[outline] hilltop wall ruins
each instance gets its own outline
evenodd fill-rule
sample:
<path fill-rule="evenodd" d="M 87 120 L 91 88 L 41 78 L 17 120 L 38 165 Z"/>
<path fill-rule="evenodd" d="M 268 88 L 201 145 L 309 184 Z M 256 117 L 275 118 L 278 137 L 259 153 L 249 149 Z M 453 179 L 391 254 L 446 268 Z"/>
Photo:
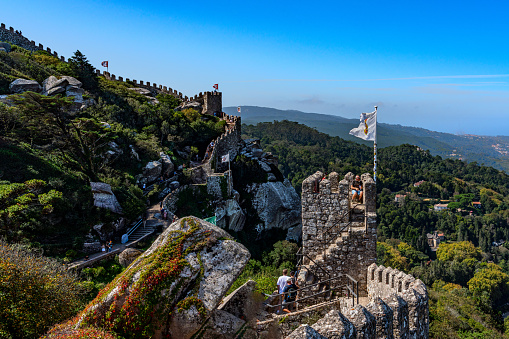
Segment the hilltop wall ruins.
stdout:
<path fill-rule="evenodd" d="M 196 101 L 201 103 L 203 108 L 202 114 L 207 114 L 211 115 L 222 112 L 222 92 L 200 92 L 199 94 L 189 97 L 184 95 L 180 92 L 168 86 L 159 85 L 152 82 L 141 80 L 133 80 L 112 74 L 107 71 L 101 72 L 103 71 L 95 69 L 96 75 L 101 76 L 109 80 L 114 81 L 127 82 L 132 84 L 136 87 L 139 87 L 159 93 L 163 93 L 175 96 L 183 101 Z M 63 62 L 69 62 L 66 58 L 58 55 L 57 51 L 53 51 L 48 47 L 44 48 L 42 44 L 36 44 L 36 42 L 25 37 L 20 31 L 16 30 L 12 27 L 7 28 L 5 24 L 1 22 L 0 27 L 0 41 L 6 41 L 21 47 L 32 52 L 39 51 L 45 51 L 57 58 Z"/>
<path fill-rule="evenodd" d="M 275 325 L 283 337 L 294 338 L 303 338 L 315 332 L 328 337 L 328 333 L 347 338 L 429 338 L 429 310 L 427 289 L 423 282 L 398 270 L 376 265 L 376 188 L 375 183 L 369 174 L 362 174 L 361 179 L 364 193 L 362 202 L 352 202 L 350 187 L 354 176 L 349 172 L 340 182 L 338 173 L 333 172 L 327 177 L 321 172 L 317 172 L 303 181 L 302 188 L 302 264 L 298 278 L 300 288 L 299 297 L 299 308 L 323 302 L 326 304 L 338 296 L 348 297 L 357 306 L 343 305 L 340 310 L 334 308 L 323 318 L 311 326 L 303 325 L 293 332 L 277 318 L 262 324 L 259 333 Z M 299 314 L 306 314 L 306 308 L 291 315 L 293 324 L 298 323 Z"/>

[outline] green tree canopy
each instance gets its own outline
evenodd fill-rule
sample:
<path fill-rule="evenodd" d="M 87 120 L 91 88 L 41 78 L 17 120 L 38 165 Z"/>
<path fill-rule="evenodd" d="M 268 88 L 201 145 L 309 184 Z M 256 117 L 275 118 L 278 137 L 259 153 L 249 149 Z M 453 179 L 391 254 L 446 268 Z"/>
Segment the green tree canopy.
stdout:
<path fill-rule="evenodd" d="M 467 259 L 474 259 L 479 260 L 481 256 L 481 249 L 475 246 L 471 242 L 467 241 L 463 241 L 449 244 L 444 243 L 440 243 L 439 247 L 437 251 L 437 259 L 440 261 L 451 261 L 455 260 L 461 262 L 465 261 Z"/>

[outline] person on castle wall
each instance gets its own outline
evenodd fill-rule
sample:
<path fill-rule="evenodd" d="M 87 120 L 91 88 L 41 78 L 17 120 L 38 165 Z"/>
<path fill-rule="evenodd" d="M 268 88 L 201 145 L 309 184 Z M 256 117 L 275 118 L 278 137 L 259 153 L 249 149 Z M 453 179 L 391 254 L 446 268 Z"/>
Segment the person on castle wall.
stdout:
<path fill-rule="evenodd" d="M 363 192 L 362 187 L 362 183 L 358 174 L 357 176 L 356 174 L 355 179 L 352 183 L 351 187 L 352 191 L 352 201 L 355 201 L 362 202 Z"/>

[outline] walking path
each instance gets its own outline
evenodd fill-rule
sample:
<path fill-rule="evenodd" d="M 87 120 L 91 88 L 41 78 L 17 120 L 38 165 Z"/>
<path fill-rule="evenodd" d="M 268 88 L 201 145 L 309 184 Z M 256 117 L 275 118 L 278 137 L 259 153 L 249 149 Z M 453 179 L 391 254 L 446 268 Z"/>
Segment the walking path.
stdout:
<path fill-rule="evenodd" d="M 68 268 L 76 268 L 80 269 L 91 265 L 97 262 L 114 256 L 121 253 L 124 249 L 132 246 L 153 233 L 158 225 L 162 224 L 163 229 L 167 228 L 170 224 L 172 220 L 163 220 L 160 214 L 160 205 L 158 203 L 151 206 L 147 209 L 148 217 L 145 226 L 140 225 L 134 233 L 130 235 L 131 240 L 124 244 L 113 244 L 109 252 L 99 252 L 88 255 L 88 259 L 82 258 L 68 264 Z M 203 159 L 200 161 L 190 161 L 190 168 L 194 168 L 203 164 L 210 159 Z M 236 124 L 223 117 L 221 119 L 226 121 L 226 130 L 232 129 Z M 155 184 L 150 185 L 144 189 L 144 196 L 153 188 Z M 174 181 L 178 179 L 177 175 L 163 181 L 162 183 Z M 211 155 L 214 147 L 209 150 Z"/>
<path fill-rule="evenodd" d="M 148 215 L 144 230 L 142 225 L 139 226 L 137 231 L 133 233 L 134 237 L 124 244 L 113 244 L 110 252 L 99 252 L 88 255 L 88 260 L 84 258 L 79 259 L 68 264 L 68 269 L 81 269 L 85 267 L 90 266 L 99 261 L 113 257 L 117 254 L 119 254 L 126 248 L 134 246 L 135 244 L 154 233 L 158 225 L 162 225 L 163 230 L 171 224 L 171 220 L 163 220 L 160 211 L 159 203 L 158 203 L 151 206 L 147 209 Z M 135 237 L 136 234 L 141 235 L 140 237 Z"/>

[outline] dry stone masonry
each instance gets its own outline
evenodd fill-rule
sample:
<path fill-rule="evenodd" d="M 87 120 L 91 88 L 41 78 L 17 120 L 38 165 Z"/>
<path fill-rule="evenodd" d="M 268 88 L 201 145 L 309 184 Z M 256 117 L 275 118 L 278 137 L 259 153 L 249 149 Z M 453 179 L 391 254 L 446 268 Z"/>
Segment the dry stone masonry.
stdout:
<path fill-rule="evenodd" d="M 344 275 L 348 275 L 359 282 L 359 288 L 360 296 L 367 296 L 366 279 L 368 266 L 375 262 L 376 256 L 376 224 L 375 201 L 375 185 L 373 179 L 366 173 L 362 179 L 365 192 L 363 204 L 355 206 L 350 204 L 350 188 L 353 178 L 353 173 L 348 173 L 340 182 L 338 173 L 333 172 L 326 178 L 322 172 L 317 172 L 305 180 L 302 185 L 302 216 L 303 262 L 306 266 L 301 271 L 299 278 L 302 286 L 313 284 L 335 278 L 326 284 L 304 292 L 302 296 L 308 296 L 326 288 L 336 288 L 347 283 Z"/>
<path fill-rule="evenodd" d="M 1 22 L 0 27 L 0 41 L 7 41 L 11 43 L 21 47 L 32 52 L 40 50 L 45 50 L 42 44 L 36 45 L 35 41 L 30 40 L 22 35 L 22 32 L 20 32 L 11 27 L 7 29 L 5 24 Z M 58 53 L 56 52 L 51 53 L 51 49 L 47 46 L 46 51 L 49 53 L 58 58 Z M 60 57 L 60 61 L 65 61 L 65 57 Z M 9 52 L 8 50 L 5 51 Z"/>
<path fill-rule="evenodd" d="M 167 86 L 159 85 L 149 82 L 133 80 L 125 77 L 125 81 L 133 84 L 140 89 L 145 89 L 155 94 L 163 93 L 172 95 L 186 102 L 191 101 L 196 101 L 202 104 L 203 108 L 202 114 L 212 114 L 222 112 L 222 92 L 201 92 L 194 96 L 189 97 Z M 57 58 L 63 62 L 67 61 L 65 57 L 59 56 L 57 52 L 53 51 L 48 47 L 44 48 L 42 44 L 36 44 L 35 41 L 29 39 L 24 36 L 21 31 L 16 30 L 12 27 L 7 28 L 5 24 L 1 22 L 0 27 L 0 41 L 6 41 L 10 43 L 21 47 L 31 52 L 40 51 L 45 51 Z M 102 72 L 96 69 L 96 75 L 101 76 L 109 80 L 124 82 L 124 77 L 112 74 L 107 71 Z M 4 44 L 0 43 L 0 51 L 10 52 L 11 48 L 9 44 Z M 72 95 L 81 98 L 82 92 L 73 88 Z"/>
<path fill-rule="evenodd" d="M 350 188 L 354 174 L 348 173 L 340 182 L 338 173 L 331 173 L 328 177 L 319 171 L 304 180 L 302 187 L 302 211 L 303 265 L 298 277 L 301 288 L 299 299 L 310 298 L 299 303 L 299 308 L 325 301 L 324 305 L 334 300 L 330 293 L 316 296 L 317 293 L 340 287 L 335 291 L 340 297 L 345 295 L 346 274 L 358 282 L 360 304 L 353 306 L 350 299 L 339 298 L 341 302 L 321 319 L 313 323 L 301 320 L 299 328 L 284 325 L 284 323 L 294 323 L 307 308 L 289 315 L 279 316 L 260 325 L 259 332 L 271 327 L 274 337 L 298 339 L 305 338 L 409 338 L 421 339 L 429 337 L 429 313 L 427 289 L 423 282 L 396 269 L 376 265 L 376 186 L 369 174 L 362 175 L 364 194 L 362 203 L 351 202 Z M 309 284 L 315 287 L 305 290 Z"/>
<path fill-rule="evenodd" d="M 233 123 L 229 129 L 222 134 L 216 139 L 212 141 L 214 145 L 213 149 L 208 159 L 201 165 L 191 169 L 191 177 L 194 183 L 198 184 L 207 182 L 207 178 L 215 174 L 224 173 L 228 168 L 228 163 L 221 163 L 221 157 L 230 153 L 230 159 L 233 160 L 239 152 L 241 141 L 242 143 L 241 134 L 241 118 L 236 116 L 224 115 L 224 119 Z"/>

